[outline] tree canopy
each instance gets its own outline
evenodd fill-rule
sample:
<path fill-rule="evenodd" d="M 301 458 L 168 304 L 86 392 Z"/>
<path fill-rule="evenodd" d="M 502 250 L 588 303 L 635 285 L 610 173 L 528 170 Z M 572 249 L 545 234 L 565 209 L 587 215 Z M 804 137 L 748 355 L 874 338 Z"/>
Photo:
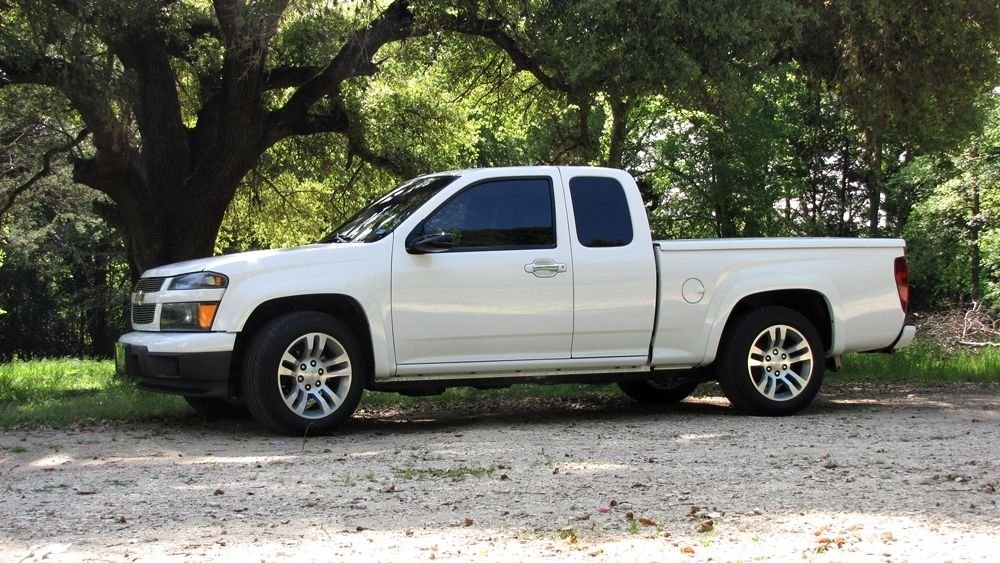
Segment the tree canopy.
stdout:
<path fill-rule="evenodd" d="M 414 0 L 337 2 L 214 0 L 0 0 L 0 237 L 6 249 L 2 270 L 27 262 L 24 232 L 53 224 L 60 181 L 87 187 L 74 212 L 79 221 L 116 230 L 86 239 L 122 249 L 131 277 L 159 264 L 222 252 L 311 241 L 400 179 L 427 171 L 470 166 L 545 163 L 592 164 L 626 168 L 639 179 L 658 236 L 920 235 L 913 225 L 931 221 L 946 199 L 928 186 L 980 184 L 980 194 L 992 194 L 996 158 L 987 123 L 997 115 L 989 94 L 1000 82 L 1000 5 L 992 0 L 890 2 L 886 0 L 723 0 L 712 2 L 613 0 Z M 995 259 L 988 249 L 995 220 L 988 212 L 971 212 L 980 225 L 971 248 L 987 248 L 964 269 L 989 278 Z"/>

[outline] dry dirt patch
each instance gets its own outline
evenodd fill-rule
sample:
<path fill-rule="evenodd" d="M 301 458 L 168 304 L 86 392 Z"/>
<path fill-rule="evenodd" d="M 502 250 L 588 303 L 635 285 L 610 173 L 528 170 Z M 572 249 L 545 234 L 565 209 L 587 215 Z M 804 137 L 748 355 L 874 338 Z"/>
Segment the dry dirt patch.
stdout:
<path fill-rule="evenodd" d="M 329 560 L 594 560 L 598 561 L 749 560 L 993 560 L 1000 536 L 1000 391 L 995 385 L 934 390 L 893 388 L 829 390 L 803 415 L 778 419 L 745 417 L 732 412 L 714 393 L 671 408 L 646 408 L 614 396 L 571 401 L 478 401 L 464 405 L 426 405 L 402 412 L 365 410 L 339 436 L 292 439 L 263 434 L 251 424 L 112 425 L 60 431 L 4 431 L 0 438 L 0 560 Z"/>

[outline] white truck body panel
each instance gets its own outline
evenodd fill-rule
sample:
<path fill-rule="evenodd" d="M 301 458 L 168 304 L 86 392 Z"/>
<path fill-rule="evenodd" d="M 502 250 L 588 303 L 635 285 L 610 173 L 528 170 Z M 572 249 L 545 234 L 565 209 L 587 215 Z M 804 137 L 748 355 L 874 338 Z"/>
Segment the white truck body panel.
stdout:
<path fill-rule="evenodd" d="M 395 368 L 391 332 L 390 301 L 390 270 L 385 266 L 391 262 L 392 235 L 383 240 L 368 244 L 317 244 L 287 249 L 268 250 L 208 258 L 168 265 L 146 271 L 143 277 L 169 277 L 199 271 L 213 271 L 223 273 L 229 277 L 230 283 L 221 302 L 213 324 L 213 331 L 239 333 L 255 310 L 268 301 L 289 297 L 336 294 L 349 296 L 358 302 L 367 314 L 373 345 L 376 374 L 383 377 L 392 374 Z M 179 300 L 167 294 L 183 294 L 188 292 L 162 291 L 157 294 L 147 294 L 147 299 Z M 162 340 L 174 338 L 188 340 L 195 336 L 189 333 L 161 333 Z M 155 323 L 133 326 L 139 331 L 157 330 Z M 144 331 L 123 336 L 121 341 L 131 344 L 140 342 L 133 336 Z"/>
<path fill-rule="evenodd" d="M 659 308 L 661 312 L 652 354 L 652 364 L 657 367 L 688 366 L 712 363 L 727 319 L 739 300 L 754 294 L 791 289 L 814 291 L 823 296 L 832 315 L 833 339 L 828 355 L 839 355 L 849 351 L 879 350 L 892 344 L 904 323 L 904 314 L 899 305 L 893 273 L 893 260 L 901 255 L 902 241 L 887 239 L 783 238 L 766 239 L 696 240 L 657 241 L 661 279 Z M 701 280 L 705 287 L 704 297 L 697 303 L 688 303 L 682 296 L 682 287 L 688 279 Z"/>
<path fill-rule="evenodd" d="M 456 171 L 433 176 L 457 178 L 427 200 L 384 237 L 372 242 L 315 244 L 292 249 L 260 251 L 184 262 L 148 270 L 143 278 L 169 278 L 194 272 L 216 272 L 229 278 L 226 289 L 134 292 L 133 304 L 155 304 L 158 312 L 119 341 L 148 355 L 235 351 L 254 313 L 279 300 L 295 300 L 295 310 L 305 310 L 329 296 L 345 296 L 361 310 L 367 325 L 354 327 L 371 348 L 373 382 L 462 380 L 488 378 L 672 370 L 712 364 L 734 310 L 745 300 L 764 293 L 786 291 L 815 292 L 825 305 L 830 327 L 816 327 L 831 336 L 826 356 L 905 345 L 911 340 L 894 275 L 894 261 L 904 255 L 903 240 L 815 239 L 760 239 L 652 241 L 643 202 L 633 179 L 621 170 L 569 167 L 521 167 Z M 467 189 L 489 180 L 539 178 L 551 181 L 556 244 L 544 248 L 418 253 L 407 251 L 407 240 L 430 215 Z M 585 246 L 578 237 L 578 211 L 571 201 L 573 180 L 611 177 L 623 187 L 631 222 L 631 239 L 627 244 Z M 160 308 L 163 304 L 220 299 L 210 332 L 159 332 Z M 538 275 L 531 265 L 565 268 Z"/>

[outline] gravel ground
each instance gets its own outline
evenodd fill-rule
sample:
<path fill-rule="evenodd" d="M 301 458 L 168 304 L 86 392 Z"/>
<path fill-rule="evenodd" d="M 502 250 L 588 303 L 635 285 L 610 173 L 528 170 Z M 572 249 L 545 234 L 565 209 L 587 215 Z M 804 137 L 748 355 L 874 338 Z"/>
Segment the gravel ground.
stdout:
<path fill-rule="evenodd" d="M 832 387 L 803 415 L 778 419 L 745 417 L 732 412 L 716 390 L 669 408 L 648 408 L 613 395 L 573 400 L 481 400 L 459 405 L 425 403 L 404 411 L 364 408 L 342 433 L 331 437 L 291 439 L 264 434 L 250 423 L 189 421 L 167 425 L 103 425 L 64 430 L 15 430 L 0 432 L 0 561 L 61 560 L 411 561 L 416 560 L 534 561 L 539 560 L 648 561 L 810 560 L 935 561 L 995 560 L 1000 543 L 1000 385 L 931 389 Z"/>

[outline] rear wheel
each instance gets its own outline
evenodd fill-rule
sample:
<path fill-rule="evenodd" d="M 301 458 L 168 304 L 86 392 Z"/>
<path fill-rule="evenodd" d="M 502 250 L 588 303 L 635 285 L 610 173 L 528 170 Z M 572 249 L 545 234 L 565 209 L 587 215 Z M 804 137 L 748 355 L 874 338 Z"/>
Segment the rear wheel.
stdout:
<path fill-rule="evenodd" d="M 253 340 L 245 358 L 242 376 L 243 389 L 248 407 L 256 420 L 275 432 L 292 435 L 328 433 L 348 419 L 354 412 L 362 395 L 367 368 L 366 359 L 352 331 L 336 318 L 320 312 L 296 312 L 279 317 L 261 328 Z"/>
<path fill-rule="evenodd" d="M 700 382 L 686 382 L 669 384 L 657 382 L 653 380 L 618 381 L 619 388 L 627 395 L 638 402 L 656 404 L 670 404 L 679 402 L 690 396 L 697 387 Z"/>
<path fill-rule="evenodd" d="M 796 311 L 784 307 L 770 306 L 748 313 L 737 319 L 725 335 L 718 362 L 718 376 L 720 385 L 732 405 L 738 409 L 754 415 L 775 416 L 794 414 L 809 405 L 819 391 L 824 374 L 825 360 L 822 342 L 815 328 L 808 319 Z"/>

